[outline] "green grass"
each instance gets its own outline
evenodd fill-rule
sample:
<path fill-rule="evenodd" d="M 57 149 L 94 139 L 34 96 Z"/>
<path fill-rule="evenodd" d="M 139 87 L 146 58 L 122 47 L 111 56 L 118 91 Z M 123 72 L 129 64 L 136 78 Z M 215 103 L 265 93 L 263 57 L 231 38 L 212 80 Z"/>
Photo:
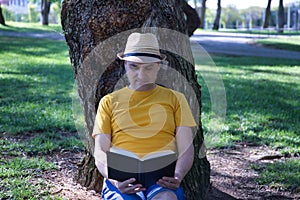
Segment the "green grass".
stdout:
<path fill-rule="evenodd" d="M 29 156 L 38 155 L 44 155 L 63 150 L 83 150 L 83 145 L 79 138 L 75 136 L 69 134 L 58 132 L 42 132 L 44 133 L 37 134 L 33 136 L 27 136 L 27 138 L 20 141 L 16 142 L 11 139 L 0 139 L 0 151 L 5 154 L 12 156 L 20 156 L 25 155 Z"/>
<path fill-rule="evenodd" d="M 266 144 L 279 149 L 284 153 L 300 154 L 300 112 L 298 100 L 300 99 L 300 64 L 296 61 L 283 59 L 246 57 L 228 57 L 214 56 L 214 61 L 225 86 L 227 103 L 227 110 L 226 121 L 221 131 L 216 134 L 219 139 L 213 146 L 227 146 L 231 144 L 235 141 L 253 142 L 259 144 Z M 202 86 L 203 116 L 204 129 L 207 134 L 215 134 L 214 127 L 210 127 L 210 122 L 212 117 L 210 99 L 210 95 L 204 81 L 201 77 L 199 71 L 199 81 Z"/>
<path fill-rule="evenodd" d="M 251 34 L 268 35 L 300 35 L 300 32 L 296 30 L 285 30 L 284 33 L 278 33 L 278 31 L 274 29 L 251 29 L 247 30 L 235 29 L 222 29 L 219 31 L 223 32 L 240 33 Z"/>
<path fill-rule="evenodd" d="M 35 177 L 40 176 L 40 173 L 46 170 L 56 169 L 55 165 L 46 161 L 42 158 L 16 158 L 11 160 L 1 160 L 0 171 L 0 179 L 1 177 L 0 186 L 1 189 L 0 196 L 1 199 L 40 199 L 44 196 L 49 196 L 49 188 L 47 188 L 45 183 L 41 180 L 34 179 Z"/>
<path fill-rule="evenodd" d="M 0 163 L 0 199 L 61 199 L 50 194 L 47 182 L 40 177 L 44 171 L 56 169 L 56 165 L 50 162 L 45 161 L 44 156 L 63 150 L 75 151 L 83 150 L 83 145 L 81 140 L 74 133 L 76 130 L 72 116 L 72 102 L 71 95 L 74 82 L 72 68 L 69 62 L 68 48 L 64 42 L 40 39 L 23 38 L 0 36 L 0 109 L 1 113 L 0 124 L 0 150 L 1 154 Z M 25 31 L 33 31 L 41 28 L 28 26 Z"/>
<path fill-rule="evenodd" d="M 0 31 L 11 31 L 24 33 L 29 32 L 42 33 L 55 32 L 62 33 L 62 30 L 61 25 L 57 24 L 49 24 L 48 26 L 44 26 L 39 23 L 33 23 L 19 22 L 15 22 L 10 21 L 6 22 L 7 26 L 4 26 L 0 25 Z"/>
<path fill-rule="evenodd" d="M 291 190 L 292 191 L 299 187 L 300 183 L 300 164 L 299 160 L 288 160 L 288 161 L 262 165 L 252 165 L 252 168 L 260 172 L 260 176 L 256 179 L 260 184 L 267 185 L 271 185 L 269 186 L 279 190 L 283 190 L 287 188 Z"/>
<path fill-rule="evenodd" d="M 74 131 L 75 129 L 72 117 L 72 110 L 70 94 L 71 94 L 73 85 L 73 73 L 71 67 L 68 63 L 68 55 L 67 48 L 64 42 L 56 42 L 48 40 L 36 40 L 23 38 L 1 37 L 0 46 L 0 88 L 1 92 L 0 97 L 0 108 L 2 115 L 0 119 L 0 132 L 17 133 L 25 132 L 67 130 Z"/>
<path fill-rule="evenodd" d="M 278 38 L 274 38 L 262 39 L 256 40 L 256 43 L 262 44 L 262 45 L 274 48 L 288 50 L 295 51 L 299 51 L 300 53 L 300 36 L 292 36 L 294 37 Z"/>
<path fill-rule="evenodd" d="M 198 78 L 199 82 L 202 86 L 202 120 L 206 143 L 209 148 L 226 148 L 235 145 L 236 142 L 241 142 L 262 145 L 266 145 L 277 150 L 284 155 L 300 157 L 300 109 L 299 105 L 300 93 L 300 62 L 295 60 L 268 58 L 218 56 L 212 56 L 219 74 L 223 81 L 226 92 L 227 108 L 225 121 L 223 125 L 214 123 L 216 116 L 212 112 L 210 94 L 206 83 L 201 75 L 200 71 L 198 71 Z M 285 189 L 290 189 L 295 187 L 300 182 L 299 171 L 300 159 L 291 161 L 283 162 L 268 165 L 257 180 L 261 184 L 266 184 L 270 186 L 279 185 Z M 205 67 L 206 73 L 212 73 L 209 67 Z M 291 171 L 289 166 L 294 166 L 295 170 Z M 293 174 L 297 174 L 292 178 Z M 196 67 L 199 69 L 200 65 Z"/>

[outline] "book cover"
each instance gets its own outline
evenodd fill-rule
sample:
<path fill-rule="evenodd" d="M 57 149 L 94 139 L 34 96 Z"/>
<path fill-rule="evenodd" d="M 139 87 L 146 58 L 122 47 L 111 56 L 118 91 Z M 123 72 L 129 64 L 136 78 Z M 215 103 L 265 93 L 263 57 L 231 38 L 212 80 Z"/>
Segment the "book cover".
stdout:
<path fill-rule="evenodd" d="M 165 151 L 160 151 L 151 153 L 146 155 L 142 158 L 140 158 L 135 154 L 129 151 L 113 147 L 107 153 L 108 175 L 109 178 L 117 180 L 121 182 L 126 180 L 130 178 L 134 178 L 137 180 L 135 184 L 138 183 L 142 184 L 146 188 L 156 183 L 158 179 L 162 178 L 164 176 L 173 177 L 175 169 L 177 158 L 177 153 L 169 150 Z"/>

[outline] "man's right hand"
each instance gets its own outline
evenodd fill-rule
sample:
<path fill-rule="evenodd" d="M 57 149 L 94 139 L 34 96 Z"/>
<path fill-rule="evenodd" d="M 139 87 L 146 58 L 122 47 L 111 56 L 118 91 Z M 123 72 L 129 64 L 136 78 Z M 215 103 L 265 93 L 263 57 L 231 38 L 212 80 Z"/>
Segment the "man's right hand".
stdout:
<path fill-rule="evenodd" d="M 119 182 L 115 180 L 109 179 L 112 184 L 121 192 L 125 194 L 133 194 L 141 191 L 145 191 L 146 189 L 147 188 L 142 188 L 144 187 L 140 184 L 132 184 L 136 181 L 135 178 L 132 178 L 122 182 Z"/>

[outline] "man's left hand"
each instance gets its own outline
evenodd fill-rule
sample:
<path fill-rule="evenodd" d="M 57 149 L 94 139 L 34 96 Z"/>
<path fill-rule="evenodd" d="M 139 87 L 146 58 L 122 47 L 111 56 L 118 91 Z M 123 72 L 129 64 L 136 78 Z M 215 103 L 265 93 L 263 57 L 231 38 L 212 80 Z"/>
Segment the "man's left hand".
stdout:
<path fill-rule="evenodd" d="M 159 185 L 163 187 L 168 188 L 173 190 L 177 190 L 180 186 L 181 180 L 180 182 L 179 178 L 175 177 L 163 177 L 163 178 L 158 180 L 157 183 Z"/>

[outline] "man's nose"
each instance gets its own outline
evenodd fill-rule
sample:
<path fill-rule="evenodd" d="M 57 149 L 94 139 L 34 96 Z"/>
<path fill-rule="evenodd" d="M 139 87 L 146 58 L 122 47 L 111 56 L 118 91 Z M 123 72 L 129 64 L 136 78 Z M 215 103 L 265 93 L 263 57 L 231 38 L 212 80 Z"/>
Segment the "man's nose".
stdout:
<path fill-rule="evenodd" d="M 145 70 L 142 68 L 138 70 L 138 78 L 144 78 L 145 74 Z"/>

